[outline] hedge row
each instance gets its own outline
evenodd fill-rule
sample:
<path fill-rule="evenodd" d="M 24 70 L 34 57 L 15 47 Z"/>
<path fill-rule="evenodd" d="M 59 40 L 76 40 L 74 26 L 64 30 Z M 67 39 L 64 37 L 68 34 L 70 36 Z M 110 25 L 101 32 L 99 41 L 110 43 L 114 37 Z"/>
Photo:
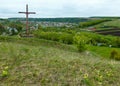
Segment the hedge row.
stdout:
<path fill-rule="evenodd" d="M 39 31 L 35 31 L 34 34 L 37 38 L 50 40 L 57 41 L 67 44 L 72 44 L 73 42 L 73 34 L 71 34 L 63 32 L 49 32 Z"/>

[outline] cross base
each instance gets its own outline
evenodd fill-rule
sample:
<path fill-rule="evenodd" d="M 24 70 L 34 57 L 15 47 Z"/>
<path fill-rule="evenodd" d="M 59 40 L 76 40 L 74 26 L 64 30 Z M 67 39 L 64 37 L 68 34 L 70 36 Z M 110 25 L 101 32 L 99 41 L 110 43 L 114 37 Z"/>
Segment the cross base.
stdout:
<path fill-rule="evenodd" d="M 30 38 L 35 36 L 32 34 L 20 34 L 19 33 L 20 37 Z"/>

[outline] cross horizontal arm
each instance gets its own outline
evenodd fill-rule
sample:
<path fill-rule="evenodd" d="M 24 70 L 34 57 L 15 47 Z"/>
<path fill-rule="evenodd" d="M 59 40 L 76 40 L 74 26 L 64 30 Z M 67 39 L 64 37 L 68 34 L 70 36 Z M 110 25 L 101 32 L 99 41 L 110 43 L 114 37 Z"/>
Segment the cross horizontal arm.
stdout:
<path fill-rule="evenodd" d="M 19 12 L 17 13 L 22 13 L 26 14 L 26 12 Z"/>
<path fill-rule="evenodd" d="M 28 12 L 28 14 L 37 14 L 34 12 Z"/>
<path fill-rule="evenodd" d="M 20 12 L 18 13 L 30 14 L 37 14 L 34 12 Z"/>

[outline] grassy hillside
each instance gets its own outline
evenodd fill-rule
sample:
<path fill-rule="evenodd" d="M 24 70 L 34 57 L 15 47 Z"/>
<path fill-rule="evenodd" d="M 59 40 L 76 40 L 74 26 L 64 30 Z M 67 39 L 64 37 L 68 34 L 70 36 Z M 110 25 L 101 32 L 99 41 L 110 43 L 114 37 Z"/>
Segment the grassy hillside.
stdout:
<path fill-rule="evenodd" d="M 5 39 L 5 40 L 0 42 L 0 85 L 3 86 L 17 86 L 15 85 L 22 86 L 119 86 L 120 84 L 120 73 L 119 75 L 120 69 L 120 62 L 112 60 L 105 59 L 103 58 L 99 58 L 99 55 L 94 55 L 92 54 L 88 51 L 81 53 L 77 52 L 76 48 L 72 46 L 63 44 L 57 42 L 42 40 L 25 38 L 21 39 L 17 38 L 18 39 L 9 38 L 9 41 Z"/>
<path fill-rule="evenodd" d="M 97 27 L 98 29 L 106 29 L 107 27 L 110 28 L 115 27 L 119 27 L 120 29 L 120 19 L 115 19 L 115 20 L 104 22 L 100 24 L 94 26 Z M 101 27 L 102 27 L 103 28 L 101 28 Z"/>
<path fill-rule="evenodd" d="M 88 50 L 92 52 L 91 53 L 98 55 L 103 58 L 105 58 L 109 59 L 110 55 L 110 53 L 114 50 L 118 50 L 116 51 L 120 52 L 120 48 L 113 48 L 107 47 L 101 46 L 103 47 L 99 46 L 88 46 Z"/>

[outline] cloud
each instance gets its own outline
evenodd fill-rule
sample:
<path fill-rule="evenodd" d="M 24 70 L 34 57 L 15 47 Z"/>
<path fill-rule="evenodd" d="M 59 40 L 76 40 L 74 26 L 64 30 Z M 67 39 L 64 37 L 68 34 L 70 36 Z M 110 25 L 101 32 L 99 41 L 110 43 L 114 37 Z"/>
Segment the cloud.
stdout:
<path fill-rule="evenodd" d="M 118 0 L 113 0 L 115 1 L 111 0 L 0 0 L 1 3 L 0 8 L 0 17 L 24 17 L 25 15 L 18 14 L 18 11 L 25 11 L 25 5 L 28 4 L 29 4 L 29 9 L 30 11 L 34 11 L 38 14 L 32 15 L 29 16 L 33 17 L 73 17 L 90 16 L 118 16 L 120 15 L 119 11 L 120 11 L 119 7 L 120 1 Z"/>

